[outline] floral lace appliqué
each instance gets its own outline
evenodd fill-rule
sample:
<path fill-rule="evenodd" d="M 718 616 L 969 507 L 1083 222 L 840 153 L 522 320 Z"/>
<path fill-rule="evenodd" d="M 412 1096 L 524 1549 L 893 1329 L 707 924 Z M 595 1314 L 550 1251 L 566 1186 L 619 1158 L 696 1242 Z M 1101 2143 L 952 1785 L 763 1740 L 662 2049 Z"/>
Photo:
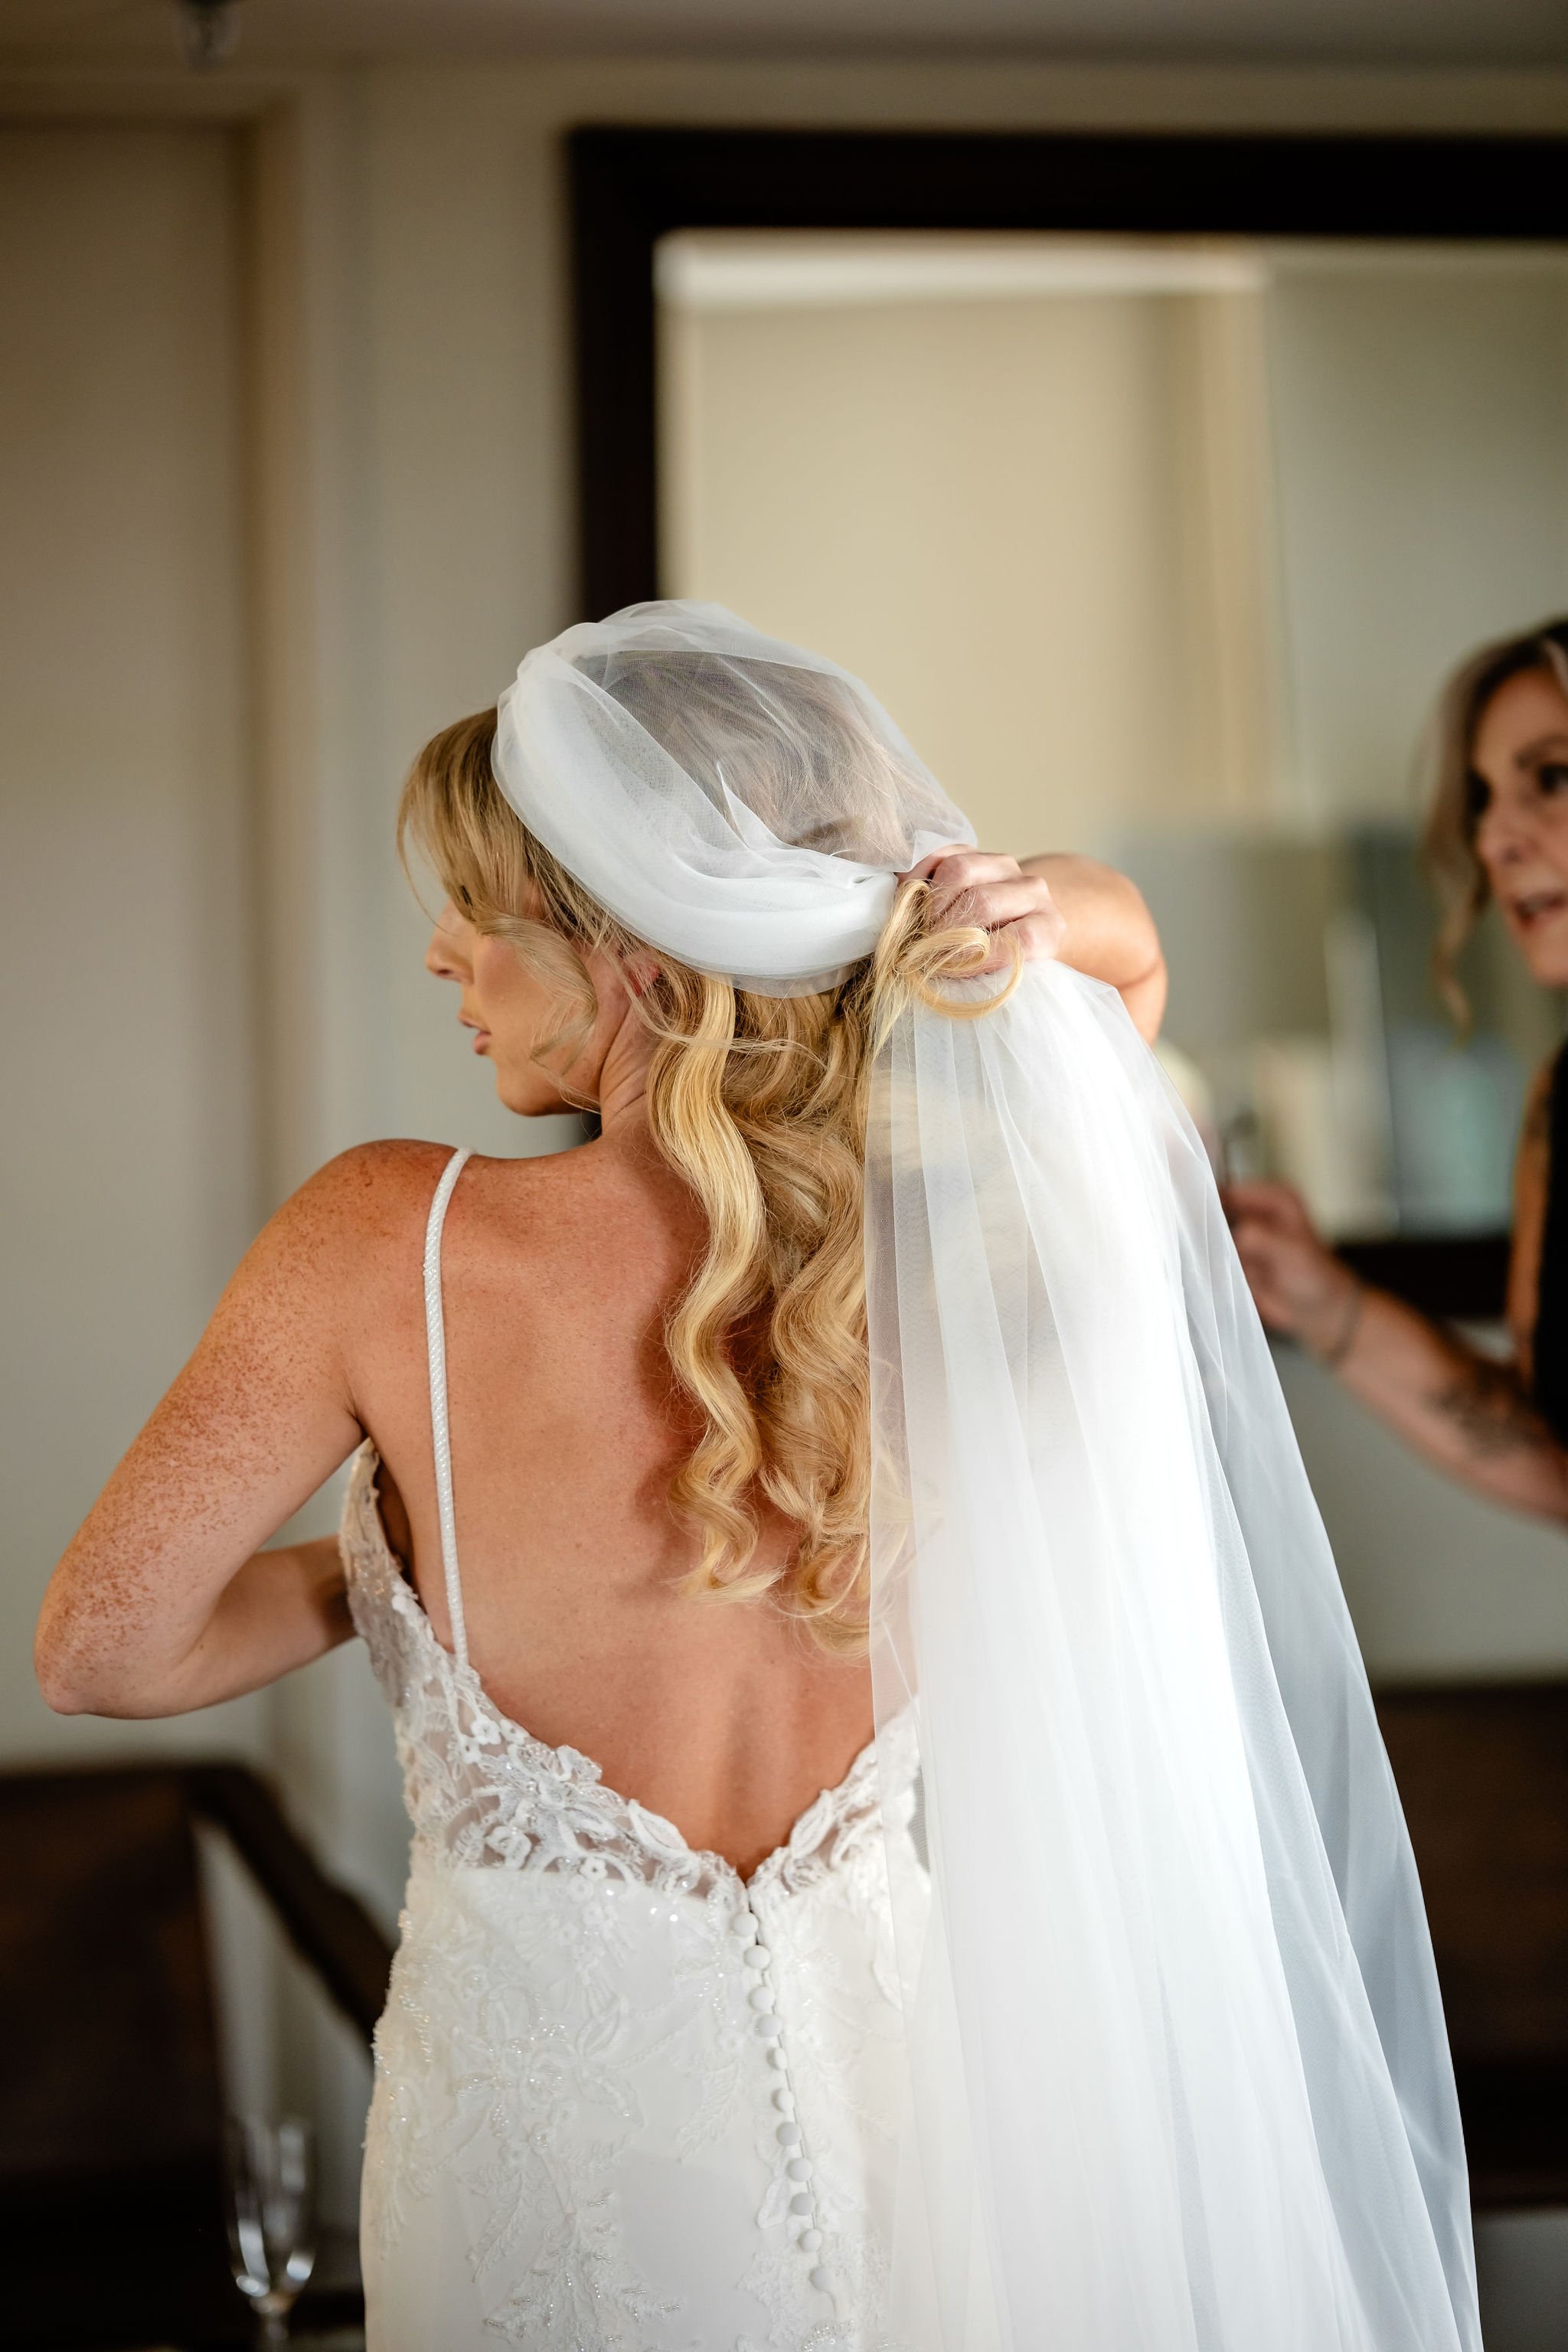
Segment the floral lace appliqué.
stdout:
<path fill-rule="evenodd" d="M 490 1704 L 477 1676 L 445 1650 L 387 1547 L 375 1503 L 375 1454 L 363 1447 L 353 1469 L 341 1531 L 352 1611 L 393 1708 L 416 1843 L 402 1940 L 376 2043 L 376 2086 L 367 2134 L 363 2231 L 373 2352 L 434 2352 L 426 2300 L 438 2302 L 441 2352 L 491 2352 L 501 2343 L 542 2352 L 883 2352 L 883 2231 L 898 2119 L 899 2033 L 878 1759 L 870 1749 L 797 1821 L 787 1842 L 745 1883 L 723 1858 L 691 1849 L 672 1824 L 610 1789 L 585 1756 L 540 1742 Z M 759 2011 L 759 1971 L 747 1954 L 766 1951 L 776 2011 Z M 912 1738 L 895 1767 L 913 1785 Z"/>

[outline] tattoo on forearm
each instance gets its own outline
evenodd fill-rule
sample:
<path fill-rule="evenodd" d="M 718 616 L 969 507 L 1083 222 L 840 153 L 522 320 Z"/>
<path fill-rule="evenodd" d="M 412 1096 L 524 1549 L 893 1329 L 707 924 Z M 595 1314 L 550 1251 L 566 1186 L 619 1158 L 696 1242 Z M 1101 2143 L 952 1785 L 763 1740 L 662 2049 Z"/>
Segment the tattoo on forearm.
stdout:
<path fill-rule="evenodd" d="M 1472 1455 L 1491 1459 L 1511 1452 L 1551 1445 L 1549 1434 L 1524 1396 L 1515 1368 L 1478 1360 L 1429 1396 L 1429 1403 L 1459 1430 Z"/>

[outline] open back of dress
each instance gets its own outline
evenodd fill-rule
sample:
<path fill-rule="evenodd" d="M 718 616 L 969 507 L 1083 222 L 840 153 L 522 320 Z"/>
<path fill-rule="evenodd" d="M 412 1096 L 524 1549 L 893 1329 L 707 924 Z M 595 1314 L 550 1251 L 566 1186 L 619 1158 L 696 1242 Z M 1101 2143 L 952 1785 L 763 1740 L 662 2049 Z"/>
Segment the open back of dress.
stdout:
<path fill-rule="evenodd" d="M 426 1256 L 432 1430 L 453 1651 L 446 1649 L 389 1549 L 377 1508 L 374 1447 L 354 1458 L 341 1531 L 353 1617 L 393 1709 L 416 1845 L 390 1997 L 379 2031 L 365 2166 L 363 2248 L 369 2352 L 491 2352 L 499 2341 L 542 2352 L 868 2351 L 879 2341 L 904 2070 L 883 1833 L 882 1778 L 897 1748 L 885 1738 L 800 1817 L 785 1843 L 745 1881 L 723 1858 L 691 1849 L 672 1824 L 607 1787 L 587 1757 L 541 1743 L 491 1704 L 467 1657 L 448 1434 L 440 1272 L 442 1223 L 465 1153 L 449 1161 L 431 1209 Z M 911 1737 L 900 1766 L 912 1869 L 915 1775 Z"/>

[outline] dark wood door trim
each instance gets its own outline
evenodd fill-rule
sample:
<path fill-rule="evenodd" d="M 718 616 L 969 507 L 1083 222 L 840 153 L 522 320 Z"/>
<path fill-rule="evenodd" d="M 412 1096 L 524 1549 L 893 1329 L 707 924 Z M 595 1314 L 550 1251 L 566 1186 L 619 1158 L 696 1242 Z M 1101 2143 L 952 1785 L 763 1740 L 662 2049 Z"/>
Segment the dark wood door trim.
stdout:
<path fill-rule="evenodd" d="M 1006 133 L 583 127 L 569 136 L 577 388 L 581 614 L 591 618 L 657 593 L 658 580 L 654 248 L 674 228 L 1049 231 L 1529 241 L 1568 238 L 1568 138 L 1303 134 Z"/>

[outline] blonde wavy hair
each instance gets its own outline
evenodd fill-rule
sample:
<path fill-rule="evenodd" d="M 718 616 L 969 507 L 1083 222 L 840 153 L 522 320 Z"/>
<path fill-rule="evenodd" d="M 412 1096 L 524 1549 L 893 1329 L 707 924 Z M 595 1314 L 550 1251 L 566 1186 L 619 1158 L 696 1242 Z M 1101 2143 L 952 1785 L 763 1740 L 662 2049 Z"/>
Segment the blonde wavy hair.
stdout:
<path fill-rule="evenodd" d="M 992 995 L 949 992 L 984 966 L 994 942 L 954 907 L 937 926 L 927 884 L 906 882 L 876 950 L 832 991 L 784 998 L 752 993 L 649 948 L 606 912 L 525 827 L 500 793 L 490 766 L 497 716 L 492 708 L 443 730 L 417 756 L 405 787 L 398 821 L 399 853 L 421 852 L 453 905 L 480 932 L 504 937 L 557 994 L 561 1016 L 533 1057 L 558 1075 L 592 1028 L 597 1007 L 586 959 L 594 951 L 657 965 L 657 977 L 633 998 L 657 1040 L 647 1086 L 647 1115 L 656 1147 L 693 1193 L 706 1219 L 706 1248 L 665 1327 L 672 1375 L 700 1417 L 700 1435 L 671 1481 L 670 1505 L 700 1543 L 687 1591 L 731 1601 L 767 1597 L 835 1653 L 864 1647 L 868 1612 L 869 1392 L 863 1248 L 865 1140 L 872 1061 L 893 1020 L 914 1000 L 964 1020 L 992 1010 L 1017 985 L 1020 959 Z M 784 1565 L 759 1561 L 760 1502 L 766 1502 L 798 1531 Z M 845 725 L 843 785 L 870 750 Z M 885 796 L 886 778 L 871 774 L 868 793 Z"/>
<path fill-rule="evenodd" d="M 1545 672 L 1568 694 L 1568 617 L 1548 620 L 1530 631 L 1485 643 L 1458 666 L 1443 686 L 1423 747 L 1428 797 L 1422 846 L 1423 864 L 1440 900 L 1441 920 L 1432 964 L 1437 987 L 1460 1029 L 1469 1027 L 1469 1007 L 1457 974 L 1459 955 L 1490 898 L 1490 882 L 1474 845 L 1484 799 L 1473 766 L 1474 743 L 1480 720 L 1493 696 L 1513 677 L 1537 670 Z"/>

